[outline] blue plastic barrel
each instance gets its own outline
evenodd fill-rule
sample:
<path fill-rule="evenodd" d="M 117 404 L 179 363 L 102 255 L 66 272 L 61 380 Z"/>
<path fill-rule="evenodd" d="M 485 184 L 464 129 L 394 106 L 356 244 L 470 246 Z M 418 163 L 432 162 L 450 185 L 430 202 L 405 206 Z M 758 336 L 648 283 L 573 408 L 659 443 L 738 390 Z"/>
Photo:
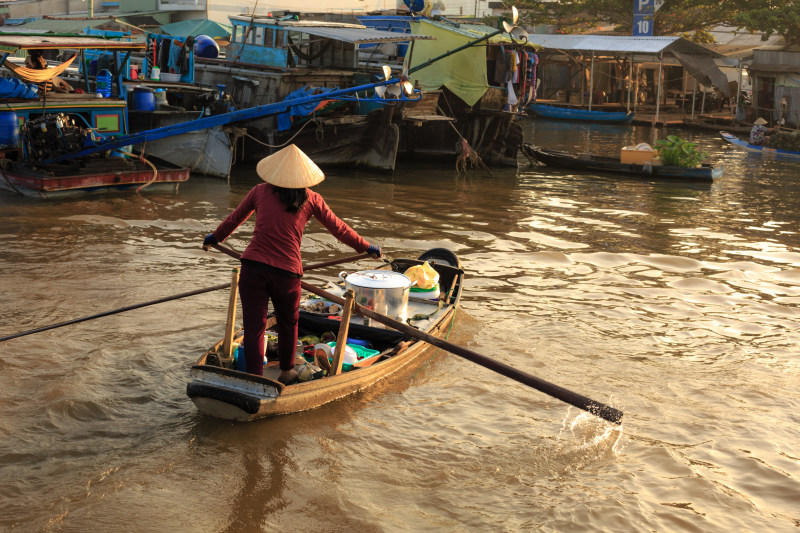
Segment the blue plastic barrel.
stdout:
<path fill-rule="evenodd" d="M 110 71 L 105 69 L 99 71 L 96 77 L 96 93 L 100 94 L 104 97 L 108 99 L 111 95 L 112 81 L 112 77 Z"/>
<path fill-rule="evenodd" d="M 133 102 L 132 109 L 142 111 L 155 111 L 155 98 L 154 91 L 151 87 L 136 86 L 133 91 Z"/>
<path fill-rule="evenodd" d="M 219 54 L 219 45 L 210 37 L 206 35 L 200 35 L 195 38 L 194 47 L 194 52 L 196 56 L 206 58 L 217 58 Z"/>
<path fill-rule="evenodd" d="M 0 111 L 0 147 L 5 148 L 16 148 L 19 142 L 19 127 L 17 114 L 13 111 Z"/>

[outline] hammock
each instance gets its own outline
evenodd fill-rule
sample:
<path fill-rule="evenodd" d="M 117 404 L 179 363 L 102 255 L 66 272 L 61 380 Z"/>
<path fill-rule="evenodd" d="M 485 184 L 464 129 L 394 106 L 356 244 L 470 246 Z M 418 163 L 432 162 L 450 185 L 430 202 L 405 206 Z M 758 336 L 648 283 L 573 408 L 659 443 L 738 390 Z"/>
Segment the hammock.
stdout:
<path fill-rule="evenodd" d="M 35 69 L 19 66 L 6 60 L 3 64 L 23 80 L 27 82 L 36 84 L 49 81 L 54 77 L 60 74 L 71 64 L 78 54 L 75 54 L 65 62 L 53 68 L 43 69 Z"/>

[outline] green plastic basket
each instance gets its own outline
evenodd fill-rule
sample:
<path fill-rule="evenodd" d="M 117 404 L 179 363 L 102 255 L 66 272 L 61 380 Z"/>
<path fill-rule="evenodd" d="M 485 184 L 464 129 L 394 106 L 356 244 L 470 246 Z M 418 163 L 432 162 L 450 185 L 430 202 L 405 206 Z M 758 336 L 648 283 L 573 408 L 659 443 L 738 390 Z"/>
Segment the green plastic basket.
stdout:
<path fill-rule="evenodd" d="M 372 357 L 381 353 L 377 350 L 370 349 L 363 346 L 351 344 L 346 344 L 346 346 L 352 349 L 356 354 L 358 358 L 359 362 Z M 354 365 L 343 363 L 342 366 L 343 371 L 347 371 L 353 368 Z M 336 344 L 335 340 L 332 342 L 327 343 L 334 351 Z"/>

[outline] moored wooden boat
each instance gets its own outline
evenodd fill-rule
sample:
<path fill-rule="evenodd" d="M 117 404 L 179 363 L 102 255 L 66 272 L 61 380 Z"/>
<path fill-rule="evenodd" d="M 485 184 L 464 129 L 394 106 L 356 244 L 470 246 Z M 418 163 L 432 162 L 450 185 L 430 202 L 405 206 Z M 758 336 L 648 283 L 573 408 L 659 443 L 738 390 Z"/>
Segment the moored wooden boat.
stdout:
<path fill-rule="evenodd" d="M 613 112 L 559 107 L 536 103 L 532 103 L 526 108 L 532 113 L 539 117 L 550 119 L 583 121 L 617 123 L 627 123 L 632 121 L 634 113 L 625 111 Z"/>
<path fill-rule="evenodd" d="M 284 385 L 276 380 L 280 370 L 275 363 L 265 364 L 263 377 L 237 371 L 223 352 L 224 340 L 220 341 L 200 357 L 191 370 L 191 380 L 187 386 L 187 393 L 200 411 L 218 418 L 245 421 L 308 410 L 362 390 L 413 367 L 435 352 L 435 347 L 397 331 L 364 323 L 360 316 L 350 320 L 348 337 L 368 341 L 379 353 L 343 373 L 288 385 Z M 427 259 L 440 275 L 439 284 L 441 291 L 439 300 L 409 298 L 408 323 L 431 336 L 443 338 L 447 335 L 460 300 L 464 276 L 456 256 L 447 250 L 433 249 L 422 255 L 419 260 L 397 259 L 383 267 L 400 272 Z M 320 335 L 325 332 L 336 332 L 340 324 L 336 317 L 305 311 L 301 308 L 299 326 L 300 335 Z M 234 342 L 240 341 L 242 332 L 238 331 L 234 337 Z"/>
<path fill-rule="evenodd" d="M 22 196 L 50 199 L 96 192 L 116 192 L 142 190 L 177 191 L 180 184 L 190 179 L 190 169 L 177 167 L 163 168 L 152 167 L 138 160 L 131 160 L 120 157 L 96 157 L 38 168 L 33 168 L 7 160 L 5 168 L 0 169 L 0 189 Z"/>
<path fill-rule="evenodd" d="M 757 145 L 753 145 L 736 137 L 730 133 L 725 131 L 720 131 L 719 134 L 724 140 L 733 145 L 752 153 L 758 153 L 768 155 L 787 157 L 796 158 L 800 158 L 800 152 L 786 150 Z"/>
<path fill-rule="evenodd" d="M 562 151 L 546 149 L 528 144 L 523 144 L 523 152 L 529 159 L 537 161 L 548 166 L 564 168 L 582 171 L 593 171 L 645 178 L 654 178 L 676 180 L 688 180 L 711 181 L 722 176 L 723 172 L 723 166 L 717 166 L 705 165 L 693 168 L 659 165 L 646 165 L 622 163 L 619 157 L 603 156 L 588 153 L 582 154 L 576 154 Z"/>

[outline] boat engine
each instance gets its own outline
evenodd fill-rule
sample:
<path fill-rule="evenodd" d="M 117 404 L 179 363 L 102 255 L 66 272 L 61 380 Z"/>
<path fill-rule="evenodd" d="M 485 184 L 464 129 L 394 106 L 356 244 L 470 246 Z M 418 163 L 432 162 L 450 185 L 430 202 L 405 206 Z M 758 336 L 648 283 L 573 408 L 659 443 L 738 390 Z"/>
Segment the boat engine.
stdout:
<path fill-rule="evenodd" d="M 26 157 L 30 163 L 42 162 L 65 153 L 76 152 L 97 143 L 97 139 L 92 129 L 78 124 L 74 117 L 61 113 L 56 114 L 48 114 L 26 121 L 20 131 Z"/>

